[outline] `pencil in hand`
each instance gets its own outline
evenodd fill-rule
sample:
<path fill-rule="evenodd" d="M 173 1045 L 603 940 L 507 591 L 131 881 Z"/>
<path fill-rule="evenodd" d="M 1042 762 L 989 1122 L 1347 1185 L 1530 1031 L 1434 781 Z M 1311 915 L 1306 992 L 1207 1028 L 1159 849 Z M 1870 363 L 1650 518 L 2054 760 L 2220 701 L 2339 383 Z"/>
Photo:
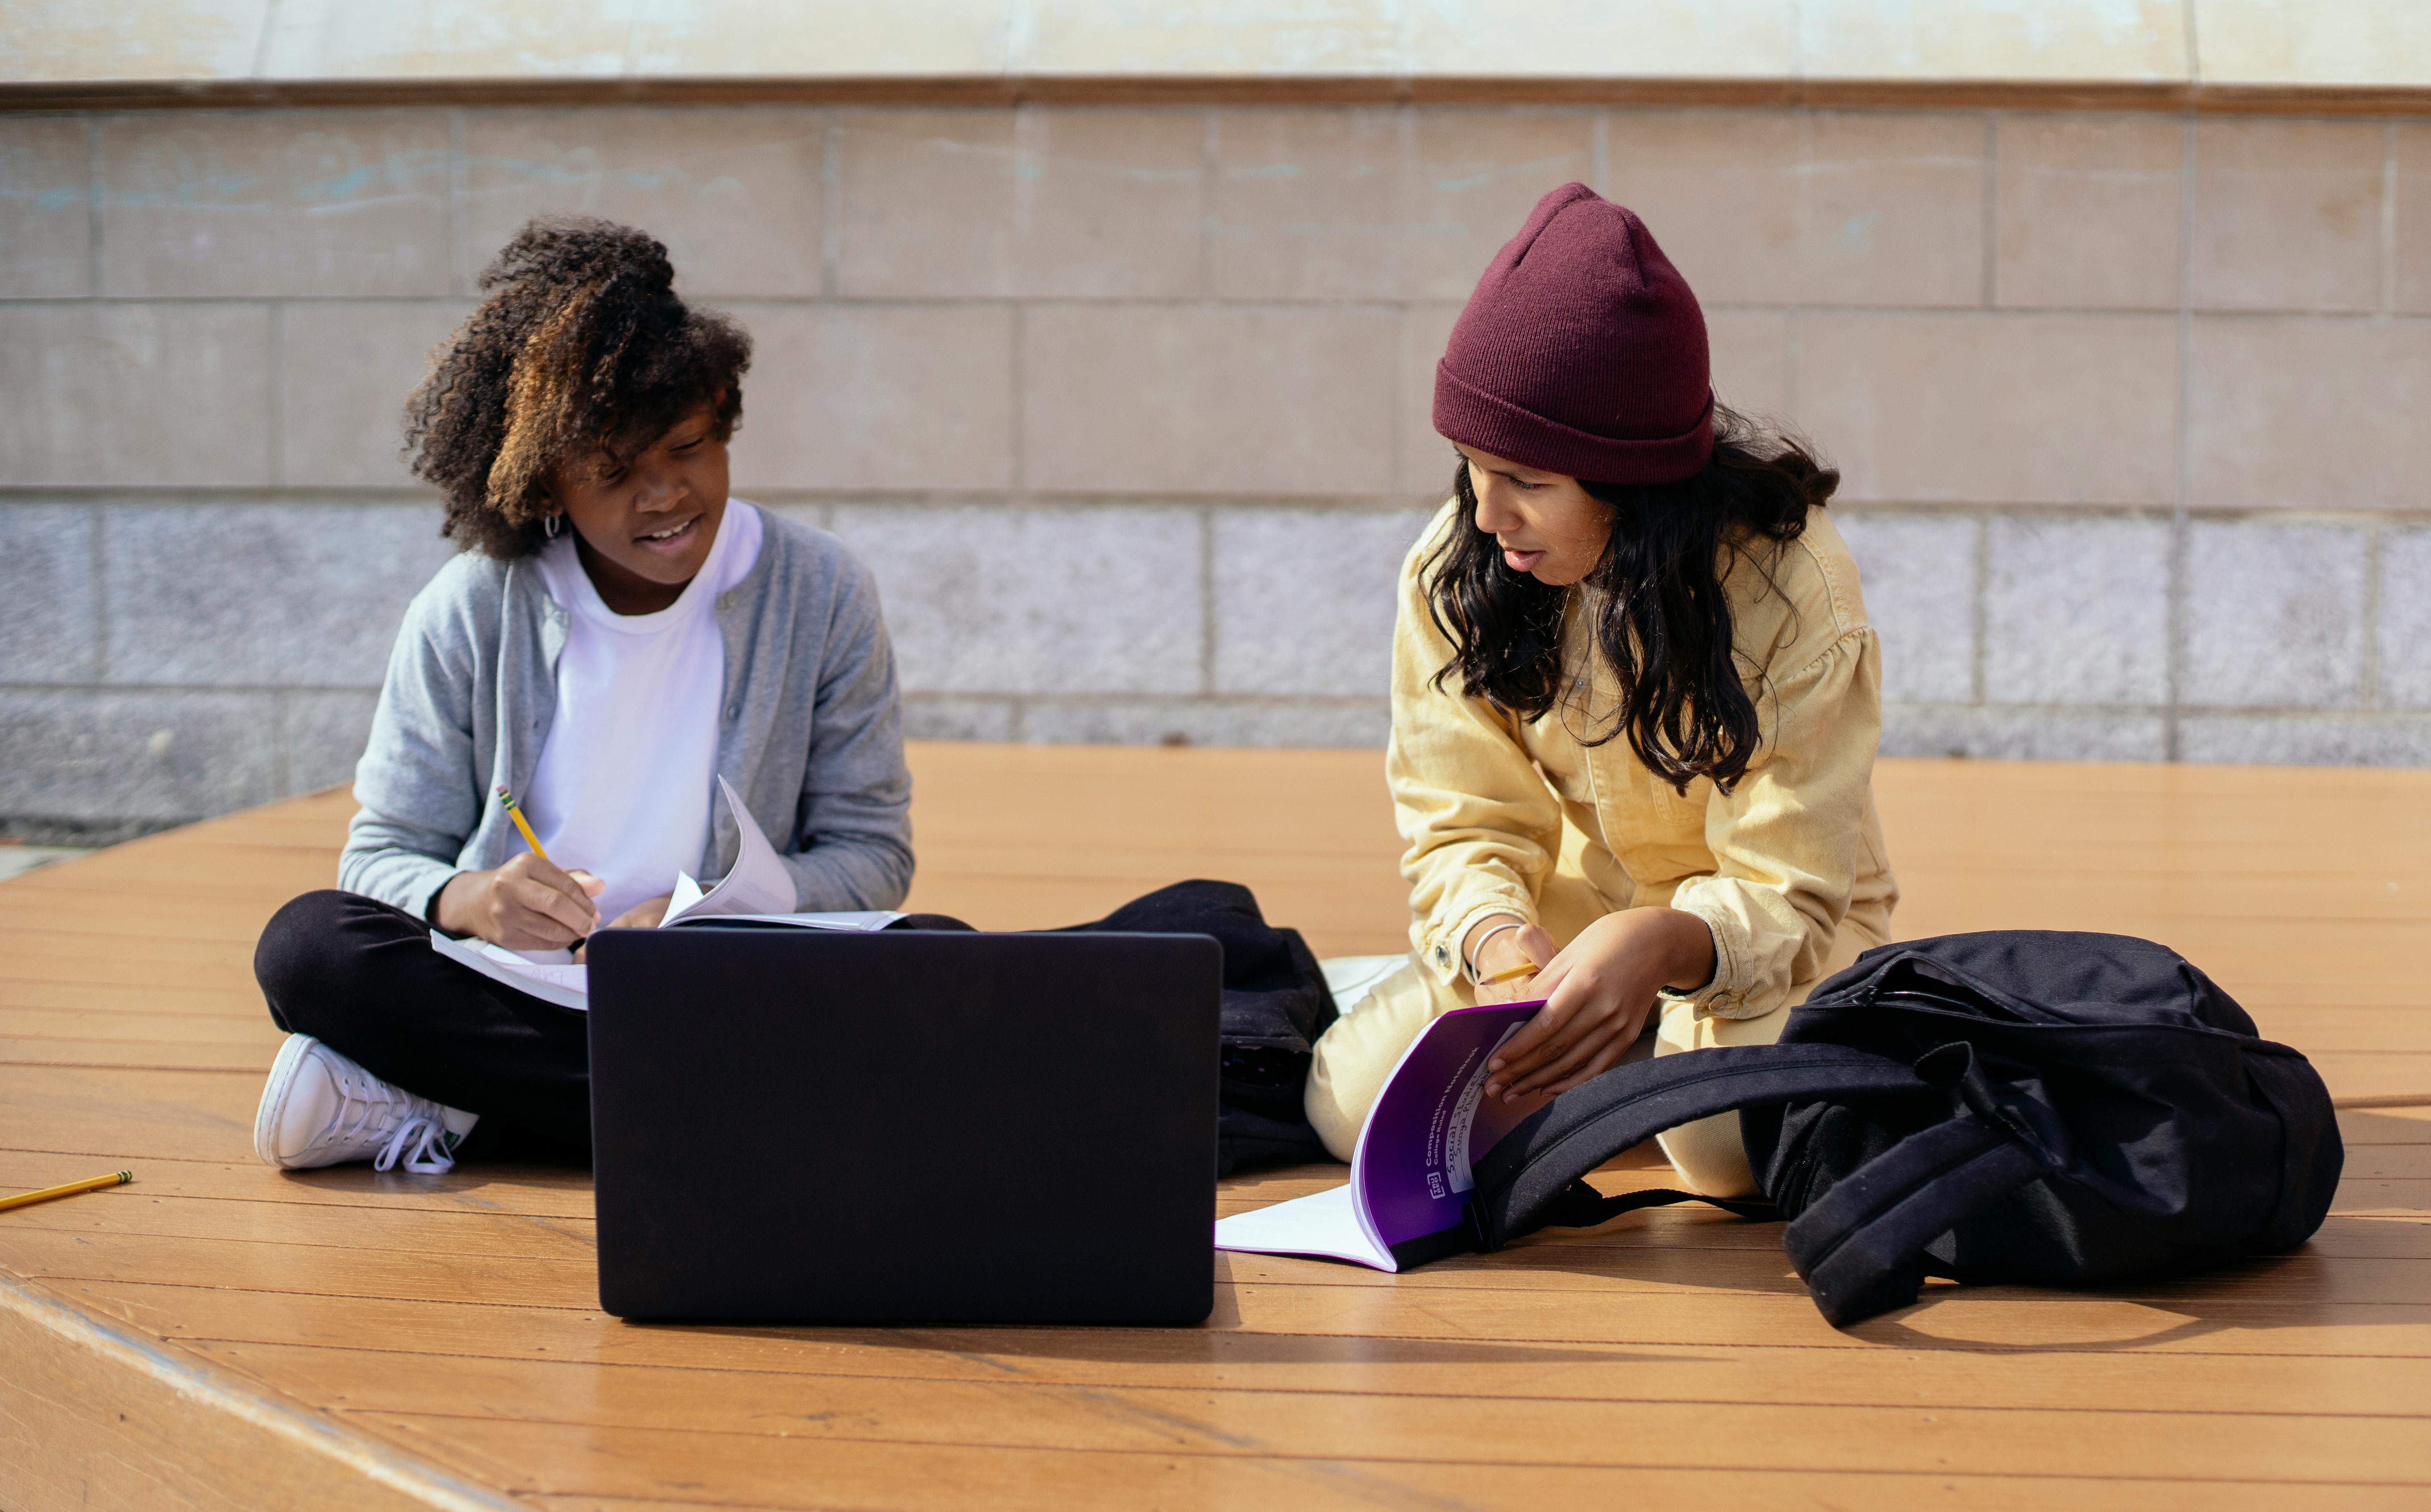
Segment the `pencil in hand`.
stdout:
<path fill-rule="evenodd" d="M 495 793 L 533 852 L 545 861 L 549 860 L 537 836 L 521 812 L 516 800 L 504 783 L 498 783 L 495 789 Z"/>
<path fill-rule="evenodd" d="M 1479 986 L 1493 986 L 1536 974 L 1540 968 L 1536 964 L 1530 963 L 1507 967 L 1479 980 Z"/>

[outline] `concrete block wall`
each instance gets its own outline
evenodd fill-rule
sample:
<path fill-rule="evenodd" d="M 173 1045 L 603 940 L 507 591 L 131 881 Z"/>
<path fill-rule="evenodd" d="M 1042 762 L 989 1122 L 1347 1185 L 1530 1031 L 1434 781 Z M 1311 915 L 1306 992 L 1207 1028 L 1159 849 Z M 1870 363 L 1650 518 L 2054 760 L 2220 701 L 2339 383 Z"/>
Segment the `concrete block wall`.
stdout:
<path fill-rule="evenodd" d="M 838 532 L 878 570 L 917 733 L 977 739 L 1377 744 L 1395 568 L 1450 471 L 1426 419 L 1432 363 L 1475 276 L 1545 188 L 1578 177 L 1639 209 L 1706 302 L 1724 397 L 1803 431 L 1846 475 L 1836 512 L 1885 637 L 1889 751 L 2167 760 L 2424 763 L 2431 747 L 2431 122 L 2022 110 L 1409 105 L 891 107 L 633 105 L 0 114 L 0 525 L 21 547 L 0 556 L 0 823 L 23 834 L 126 832 L 344 780 L 402 605 L 447 550 L 397 454 L 397 411 L 496 246 L 533 212 L 578 210 L 641 223 L 669 243 L 688 294 L 734 313 L 759 343 L 734 459 L 737 493 Z"/>

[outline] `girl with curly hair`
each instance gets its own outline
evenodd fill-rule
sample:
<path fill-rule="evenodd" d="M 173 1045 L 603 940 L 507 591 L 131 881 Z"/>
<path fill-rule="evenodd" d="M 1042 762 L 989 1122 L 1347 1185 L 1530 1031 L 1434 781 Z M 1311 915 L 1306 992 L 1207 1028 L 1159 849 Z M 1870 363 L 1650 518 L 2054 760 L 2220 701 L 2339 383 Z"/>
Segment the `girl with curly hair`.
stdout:
<path fill-rule="evenodd" d="M 1823 511 L 1837 476 L 1714 402 L 1703 317 L 1692 294 L 1636 215 L 1575 183 L 1549 193 L 1488 268 L 1457 323 L 1435 376 L 1433 420 L 1459 453 L 1452 497 L 1404 563 L 1394 651 L 1389 774 L 1412 890 L 1414 956 L 1379 982 L 1317 1041 L 1304 1102 L 1318 1134 L 1344 1159 L 1399 1055 L 1434 1015 L 1468 1001 L 1546 1000 L 1490 1061 L 1484 1095 L 1524 1104 L 1578 1085 L 1629 1056 L 1772 1040 L 1814 983 L 1886 938 L 1895 892 L 1869 785 L 1881 721 L 1879 652 L 1850 555 Z M 1688 1185 L 1717 1197 L 1754 1192 L 1734 1114 L 1668 1133 L 1664 1146 Z"/>
<path fill-rule="evenodd" d="M 257 1114 L 256 1151 L 269 1164 L 299 1168 L 359 1159 L 443 1171 L 478 1121 L 483 1149 L 580 1158 L 589 1149 L 587 1046 L 582 1017 L 492 982 L 431 949 L 431 929 L 527 952 L 577 950 L 595 928 L 656 926 L 679 871 L 713 877 L 732 864 L 739 838 L 712 798 L 723 776 L 781 854 L 805 912 L 887 909 L 904 898 L 913 868 L 895 670 L 871 575 L 832 537 L 728 496 L 728 443 L 739 421 L 750 341 L 732 322 L 680 300 L 664 247 L 643 231 L 596 220 L 561 219 L 528 225 L 481 277 L 487 298 L 443 349 L 406 413 L 414 470 L 444 494 L 446 533 L 463 549 L 412 602 L 397 640 L 358 778 L 339 886 L 292 901 L 264 931 L 255 965 L 275 1021 L 289 1032 Z M 516 794 L 549 860 L 526 845 L 494 790 Z"/>

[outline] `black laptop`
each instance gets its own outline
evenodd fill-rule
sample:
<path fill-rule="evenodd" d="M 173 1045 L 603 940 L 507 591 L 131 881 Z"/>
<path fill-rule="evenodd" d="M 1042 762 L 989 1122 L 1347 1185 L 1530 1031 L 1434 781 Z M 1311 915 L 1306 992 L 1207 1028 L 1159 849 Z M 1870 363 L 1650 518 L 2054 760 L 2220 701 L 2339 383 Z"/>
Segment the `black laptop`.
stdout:
<path fill-rule="evenodd" d="M 1211 1312 L 1221 948 L 1206 935 L 842 932 L 693 928 L 602 931 L 589 943 L 589 1030 L 601 1306 L 632 1319 L 1193 1324 Z"/>

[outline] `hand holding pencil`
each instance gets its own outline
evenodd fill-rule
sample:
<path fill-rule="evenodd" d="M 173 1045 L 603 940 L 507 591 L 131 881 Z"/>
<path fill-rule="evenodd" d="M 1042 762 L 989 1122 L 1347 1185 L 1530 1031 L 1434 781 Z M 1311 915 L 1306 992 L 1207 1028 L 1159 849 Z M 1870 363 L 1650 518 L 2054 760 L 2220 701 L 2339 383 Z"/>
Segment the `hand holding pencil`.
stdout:
<path fill-rule="evenodd" d="M 573 948 L 600 925 L 594 900 L 606 884 L 587 872 L 562 868 L 550 860 L 511 794 L 501 785 L 495 795 L 529 848 L 493 870 L 459 873 L 444 886 L 431 912 L 432 920 L 446 933 L 475 936 L 519 951 Z"/>
<path fill-rule="evenodd" d="M 1541 995 L 1534 980 L 1559 949 L 1540 927 L 1513 919 L 1518 927 L 1501 927 L 1481 937 L 1476 964 L 1476 1000 L 1480 1003 L 1519 1001 Z"/>

